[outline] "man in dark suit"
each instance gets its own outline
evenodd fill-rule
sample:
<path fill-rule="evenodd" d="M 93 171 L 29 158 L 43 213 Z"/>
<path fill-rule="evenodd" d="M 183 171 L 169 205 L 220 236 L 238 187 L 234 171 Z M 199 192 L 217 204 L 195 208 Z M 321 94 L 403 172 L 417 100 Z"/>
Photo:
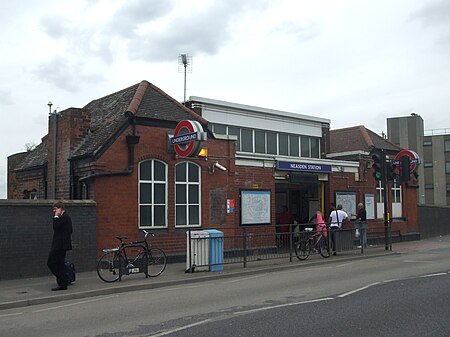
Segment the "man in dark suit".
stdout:
<path fill-rule="evenodd" d="M 58 286 L 56 288 L 52 288 L 52 291 L 66 290 L 69 282 L 65 267 L 65 262 L 66 252 L 72 249 L 71 239 L 72 229 L 72 222 L 70 216 L 65 212 L 64 205 L 61 201 L 59 201 L 53 205 L 53 229 L 54 231 L 51 249 L 48 258 L 47 265 L 56 278 Z"/>

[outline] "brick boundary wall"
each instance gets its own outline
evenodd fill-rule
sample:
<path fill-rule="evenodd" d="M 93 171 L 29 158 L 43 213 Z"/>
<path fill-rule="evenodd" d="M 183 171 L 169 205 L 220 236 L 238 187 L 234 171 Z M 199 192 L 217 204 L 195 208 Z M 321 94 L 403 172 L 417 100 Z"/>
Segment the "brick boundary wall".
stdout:
<path fill-rule="evenodd" d="M 420 233 L 422 238 L 426 238 L 435 237 L 441 235 L 450 235 L 450 207 L 441 206 L 425 205 L 418 205 L 418 220 Z"/>
<path fill-rule="evenodd" d="M 46 263 L 53 235 L 52 222 L 52 206 L 55 200 L 8 200 L 2 199 L 0 203 L 0 280 L 23 278 L 51 275 Z M 88 200 L 78 201 L 64 201 L 66 210 L 71 217 L 73 225 L 73 233 L 72 238 L 73 250 L 67 253 L 67 258 L 74 262 L 77 272 L 95 270 L 96 262 L 96 202 Z"/>

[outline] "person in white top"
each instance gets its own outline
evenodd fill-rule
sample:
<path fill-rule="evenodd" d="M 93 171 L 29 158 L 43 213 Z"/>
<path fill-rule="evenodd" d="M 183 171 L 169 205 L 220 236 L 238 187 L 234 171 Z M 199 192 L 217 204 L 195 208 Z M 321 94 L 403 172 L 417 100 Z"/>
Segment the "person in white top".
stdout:
<path fill-rule="evenodd" d="M 331 237 L 332 249 L 333 255 L 336 255 L 336 230 L 340 229 L 342 226 L 342 224 L 348 220 L 348 216 L 346 212 L 342 210 L 342 205 L 338 204 L 336 209 L 331 211 L 329 219 L 331 233 L 330 231 Z"/>

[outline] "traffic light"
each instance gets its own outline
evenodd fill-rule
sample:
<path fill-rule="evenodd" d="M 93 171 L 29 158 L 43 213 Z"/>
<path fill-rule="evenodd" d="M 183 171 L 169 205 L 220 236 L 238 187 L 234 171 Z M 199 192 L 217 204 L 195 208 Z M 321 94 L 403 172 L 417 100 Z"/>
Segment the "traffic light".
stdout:
<path fill-rule="evenodd" d="M 404 182 L 408 182 L 410 179 L 411 172 L 410 171 L 410 157 L 405 155 L 400 158 L 401 179 Z"/>
<path fill-rule="evenodd" d="M 382 168 L 384 157 L 383 159 L 382 152 L 378 150 L 372 152 L 372 157 L 371 155 L 373 162 L 372 166 L 373 170 L 373 177 L 374 177 L 376 181 L 378 181 L 382 180 L 382 178 L 383 166 Z"/>
<path fill-rule="evenodd" d="M 387 161 L 386 166 L 386 179 L 389 181 L 393 181 L 397 178 L 396 165 L 391 161 Z"/>

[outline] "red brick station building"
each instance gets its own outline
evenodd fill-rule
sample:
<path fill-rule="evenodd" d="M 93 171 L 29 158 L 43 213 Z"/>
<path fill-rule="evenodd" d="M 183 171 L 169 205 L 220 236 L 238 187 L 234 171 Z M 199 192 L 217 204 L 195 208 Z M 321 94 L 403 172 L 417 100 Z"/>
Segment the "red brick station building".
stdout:
<path fill-rule="evenodd" d="M 156 230 L 158 243 L 169 253 L 185 251 L 187 229 L 212 228 L 224 231 L 227 236 L 245 226 L 272 232 L 282 210 L 287 208 L 294 219 L 304 223 L 317 209 L 328 215 L 332 204 L 343 203 L 347 212 L 356 213 L 356 205 L 360 202 L 364 203 L 368 212 L 369 227 L 382 226 L 383 207 L 381 188 L 372 175 L 370 150 L 383 148 L 393 156 L 402 149 L 362 126 L 330 131 L 330 121 L 326 119 L 195 97 L 183 105 L 149 82 L 142 82 L 89 103 L 83 108 L 71 108 L 49 115 L 48 132 L 34 150 L 8 156 L 8 199 L 61 199 L 66 200 L 89 199 L 96 201 L 96 233 L 98 250 L 116 244 L 114 237 L 121 234 L 136 239 L 140 229 Z M 414 183 L 398 185 L 389 182 L 388 187 L 389 210 L 393 220 L 393 229 L 405 234 L 418 232 L 416 190 Z M 177 131 L 180 122 L 198 127 L 197 138 L 179 148 L 185 152 L 176 151 L 171 141 L 175 136 L 184 134 Z M 201 149 L 206 149 L 207 155 L 196 154 Z"/>

